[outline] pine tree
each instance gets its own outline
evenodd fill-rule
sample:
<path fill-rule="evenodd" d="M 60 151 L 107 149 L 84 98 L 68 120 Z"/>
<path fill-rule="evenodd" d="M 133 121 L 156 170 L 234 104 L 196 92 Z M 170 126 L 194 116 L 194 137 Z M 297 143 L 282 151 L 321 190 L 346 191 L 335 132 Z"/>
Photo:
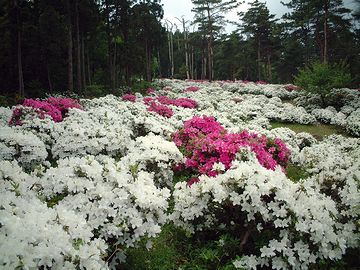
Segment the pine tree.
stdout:
<path fill-rule="evenodd" d="M 196 23 L 199 25 L 199 29 L 203 32 L 206 38 L 207 42 L 207 59 L 206 59 L 208 72 L 207 71 L 209 81 L 212 81 L 214 77 L 214 42 L 215 36 L 223 26 L 225 21 L 224 18 L 224 14 L 237 7 L 241 4 L 234 0 L 229 0 L 225 1 L 221 0 L 191 0 L 195 7 L 192 11 L 195 12 L 195 19 L 194 23 Z"/>
<path fill-rule="evenodd" d="M 271 79 L 271 65 L 272 43 L 272 29 L 276 20 L 273 20 L 275 16 L 270 13 L 265 3 L 256 0 L 250 3 L 250 8 L 244 13 L 239 13 L 240 18 L 242 22 L 240 26 L 241 32 L 247 36 L 248 40 L 253 43 L 254 47 L 256 47 L 257 63 L 257 79 L 259 80 L 263 79 L 262 72 L 263 67 L 265 62 L 267 71 L 265 73 L 268 75 L 266 77 Z"/>
<path fill-rule="evenodd" d="M 282 18 L 288 23 L 290 31 L 294 34 L 293 37 L 298 39 L 304 46 L 306 58 L 305 62 L 308 63 L 313 56 L 313 48 L 317 48 L 317 52 L 323 63 L 327 63 L 333 47 L 331 46 L 336 46 L 334 43 L 339 32 L 349 31 L 351 27 L 350 20 L 349 21 L 350 10 L 344 7 L 342 0 L 292 0 L 288 3 L 282 3 L 292 10 Z"/>

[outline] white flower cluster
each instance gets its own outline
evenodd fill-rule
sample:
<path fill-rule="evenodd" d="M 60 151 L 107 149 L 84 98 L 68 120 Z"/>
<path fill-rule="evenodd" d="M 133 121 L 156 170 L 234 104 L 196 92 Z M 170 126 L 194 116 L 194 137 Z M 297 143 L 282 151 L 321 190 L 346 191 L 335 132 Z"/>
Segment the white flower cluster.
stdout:
<path fill-rule="evenodd" d="M 359 235 L 353 222 L 341 223 L 343 217 L 337 208 L 336 202 L 326 195 L 321 193 L 316 186 L 311 185 L 311 181 L 298 184 L 289 181 L 279 168 L 275 172 L 261 167 L 254 156 L 249 155 L 249 161 L 236 161 L 230 170 L 214 178 L 201 176 L 200 181 L 189 187 L 183 182 L 176 184 L 174 194 L 175 205 L 172 217 L 176 225 L 181 226 L 192 233 L 206 228 L 215 229 L 219 227 L 235 227 L 238 221 L 234 219 L 229 222 L 223 221 L 230 216 L 224 209 L 233 209 L 232 214 L 241 212 L 245 218 L 242 225 L 238 228 L 240 236 L 243 230 L 252 233 L 260 233 L 264 230 L 272 230 L 274 238 L 258 250 L 261 256 L 243 256 L 240 261 L 235 261 L 234 265 L 239 268 L 256 269 L 260 266 L 270 266 L 274 269 L 306 269 L 320 259 L 329 259 L 333 260 L 341 258 L 348 246 L 358 245 Z M 353 196 L 359 191 L 359 187 L 351 186 Z M 354 199 L 351 203 L 359 201 Z"/>
<path fill-rule="evenodd" d="M 77 214 L 72 210 L 61 207 L 49 208 L 44 202 L 39 199 L 38 194 L 34 190 L 38 184 L 38 179 L 24 173 L 20 167 L 14 162 L 4 161 L 0 161 L 0 187 L 2 191 L 0 199 L 0 253 L 1 251 L 0 264 L 2 269 L 37 269 L 40 267 L 56 269 L 75 269 L 79 266 L 88 269 L 100 269 L 105 267 L 102 257 L 107 247 L 104 241 L 100 239 L 92 239 L 93 235 L 90 228 L 82 216 Z"/>
<path fill-rule="evenodd" d="M 352 112 L 346 120 L 346 129 L 351 133 L 357 136 L 360 136 L 360 108 L 358 108 L 358 109 Z"/>
<path fill-rule="evenodd" d="M 0 126 L 7 126 L 10 118 L 11 118 L 12 114 L 12 110 L 6 107 L 0 107 Z"/>
<path fill-rule="evenodd" d="M 45 145 L 38 137 L 31 133 L 17 128 L 4 126 L 0 128 L 0 160 L 16 160 L 24 167 L 28 169 L 34 168 L 36 165 L 45 164 L 48 154 Z"/>

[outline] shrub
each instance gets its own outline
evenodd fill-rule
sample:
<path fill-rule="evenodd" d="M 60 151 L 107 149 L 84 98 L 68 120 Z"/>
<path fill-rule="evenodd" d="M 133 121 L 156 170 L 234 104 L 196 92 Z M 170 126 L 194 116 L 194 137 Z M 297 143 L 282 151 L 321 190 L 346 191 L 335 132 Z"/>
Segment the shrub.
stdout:
<path fill-rule="evenodd" d="M 348 70 L 347 65 L 343 62 L 336 64 L 327 64 L 316 61 L 311 64 L 311 65 L 300 70 L 298 75 L 295 78 L 295 84 L 303 88 L 304 91 L 310 93 L 319 95 L 324 106 L 327 106 L 331 90 L 335 88 L 341 88 L 345 87 L 349 85 L 351 81 L 351 76 Z"/>
<path fill-rule="evenodd" d="M 93 84 L 86 87 L 86 91 L 85 92 L 87 97 L 99 97 L 104 96 L 109 93 L 108 92 L 105 87 L 106 86 L 102 85 Z"/>

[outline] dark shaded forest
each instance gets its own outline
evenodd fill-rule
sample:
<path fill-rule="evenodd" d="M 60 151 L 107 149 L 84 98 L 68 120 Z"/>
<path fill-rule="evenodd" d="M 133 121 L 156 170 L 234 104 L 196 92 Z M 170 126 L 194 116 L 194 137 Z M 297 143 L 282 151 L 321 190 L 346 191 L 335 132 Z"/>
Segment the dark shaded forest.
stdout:
<path fill-rule="evenodd" d="M 195 18 L 192 22 L 179 18 L 176 24 L 165 19 L 161 1 L 157 0 L 12 0 L 0 0 L 0 96 L 13 98 L 32 97 L 42 97 L 46 93 L 50 94 L 72 92 L 82 96 L 97 96 L 109 93 L 119 94 L 143 87 L 154 78 L 166 78 L 217 80 L 231 80 L 238 79 L 254 81 L 265 81 L 273 83 L 291 83 L 299 69 L 316 61 L 324 63 L 340 63 L 348 68 L 352 76 L 353 87 L 358 87 L 360 79 L 360 44 L 359 1 L 355 1 L 355 10 L 346 9 L 342 0 L 299 0 L 283 1 L 290 11 L 280 19 L 276 19 L 263 2 L 255 0 L 250 3 L 250 7 L 245 13 L 238 13 L 237 30 L 231 33 L 224 33 L 227 12 L 238 6 L 241 1 L 229 0 L 193 0 Z"/>

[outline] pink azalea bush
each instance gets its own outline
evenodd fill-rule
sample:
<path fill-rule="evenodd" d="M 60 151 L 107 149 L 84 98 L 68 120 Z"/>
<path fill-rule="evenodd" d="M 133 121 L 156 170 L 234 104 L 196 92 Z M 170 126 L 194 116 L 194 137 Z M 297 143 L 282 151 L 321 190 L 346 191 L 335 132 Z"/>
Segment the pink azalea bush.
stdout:
<path fill-rule="evenodd" d="M 9 122 L 10 125 L 22 125 L 21 118 L 23 118 L 26 113 L 23 107 L 28 107 L 33 109 L 36 113 L 39 118 L 44 119 L 46 115 L 50 116 L 54 122 L 61 122 L 68 112 L 70 108 L 83 109 L 81 105 L 77 102 L 79 101 L 69 98 L 61 98 L 51 97 L 45 100 L 33 99 L 25 99 L 21 105 L 21 106 L 14 107 L 13 114 Z"/>
<path fill-rule="evenodd" d="M 155 93 L 155 89 L 153 88 L 148 88 L 146 91 L 147 94 L 150 94 Z"/>
<path fill-rule="evenodd" d="M 189 98 L 184 98 L 172 99 L 166 96 L 160 96 L 156 98 L 148 97 L 147 97 L 143 99 L 144 104 L 150 106 L 147 110 L 156 112 L 161 115 L 166 117 L 170 117 L 173 115 L 173 111 L 168 107 L 166 106 L 170 105 L 173 105 L 178 107 L 189 108 L 193 109 L 197 107 L 198 107 L 198 103 L 196 101 Z"/>
<path fill-rule="evenodd" d="M 193 86 L 189 86 L 191 87 L 187 87 L 184 91 L 185 92 L 197 92 L 199 89 L 199 87 Z"/>
<path fill-rule="evenodd" d="M 241 148 L 249 147 L 251 151 L 255 153 L 260 164 L 267 169 L 274 170 L 279 165 L 284 169 L 287 165 L 290 154 L 290 152 L 284 143 L 279 139 L 271 140 L 264 136 L 260 136 L 257 134 L 244 131 L 240 133 L 230 133 L 216 121 L 214 117 L 202 116 L 204 117 L 194 117 L 190 120 L 184 122 L 184 128 L 173 134 L 173 139 L 178 148 L 179 148 L 186 158 L 185 164 L 185 168 L 190 170 L 197 174 L 205 174 L 211 177 L 215 177 L 219 174 L 218 170 L 214 169 L 215 164 L 222 164 L 225 171 L 230 168 L 235 157 Z"/>
<path fill-rule="evenodd" d="M 46 100 L 46 101 L 51 104 L 57 108 L 61 111 L 62 117 L 65 117 L 68 112 L 70 108 L 76 108 L 81 110 L 83 109 L 81 105 L 77 102 L 79 101 L 71 98 L 61 98 L 51 97 Z"/>
<path fill-rule="evenodd" d="M 151 112 L 156 112 L 158 114 L 167 118 L 169 118 L 173 116 L 173 111 L 168 107 L 164 105 L 158 104 L 156 102 L 152 102 L 148 108 L 146 109 Z"/>
<path fill-rule="evenodd" d="M 136 100 L 136 96 L 132 94 L 126 94 L 122 96 L 122 99 L 125 101 L 135 102 Z"/>

